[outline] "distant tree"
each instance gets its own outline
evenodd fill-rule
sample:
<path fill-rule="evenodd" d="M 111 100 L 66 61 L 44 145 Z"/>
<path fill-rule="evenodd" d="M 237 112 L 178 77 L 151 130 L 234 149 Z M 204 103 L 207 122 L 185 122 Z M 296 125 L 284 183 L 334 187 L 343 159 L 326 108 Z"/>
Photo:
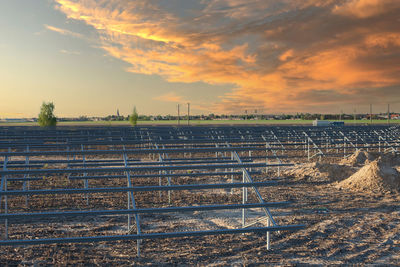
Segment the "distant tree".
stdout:
<path fill-rule="evenodd" d="M 78 121 L 88 121 L 89 120 L 87 116 L 79 116 Z"/>
<path fill-rule="evenodd" d="M 137 125 L 138 115 L 137 111 L 135 106 L 134 106 L 132 114 L 129 117 L 129 122 L 133 125 L 131 126 L 135 126 Z"/>
<path fill-rule="evenodd" d="M 41 107 L 40 112 L 38 116 L 38 123 L 41 127 L 45 127 L 56 126 L 57 122 L 57 118 L 55 117 L 54 112 L 55 107 L 53 103 L 51 102 L 45 103 L 47 102 L 43 102 Z"/>

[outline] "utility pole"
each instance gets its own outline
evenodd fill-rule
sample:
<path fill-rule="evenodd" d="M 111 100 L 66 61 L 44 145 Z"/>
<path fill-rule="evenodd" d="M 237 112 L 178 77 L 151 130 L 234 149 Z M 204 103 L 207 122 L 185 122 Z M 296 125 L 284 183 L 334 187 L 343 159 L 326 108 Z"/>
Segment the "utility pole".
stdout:
<path fill-rule="evenodd" d="M 245 110 L 245 120 L 247 120 L 247 110 Z"/>
<path fill-rule="evenodd" d="M 189 127 L 190 115 L 190 103 L 187 103 L 188 108 L 187 113 L 188 113 L 187 118 L 187 124 Z"/>
<path fill-rule="evenodd" d="M 387 113 L 388 119 L 388 125 L 390 125 L 390 105 L 388 102 L 388 109 Z"/>
<path fill-rule="evenodd" d="M 178 125 L 180 125 L 180 106 L 181 105 L 177 104 L 178 119 Z"/>
<path fill-rule="evenodd" d="M 370 104 L 370 123 L 372 126 L 372 104 Z"/>
<path fill-rule="evenodd" d="M 356 124 L 356 109 L 354 109 L 354 124 Z"/>

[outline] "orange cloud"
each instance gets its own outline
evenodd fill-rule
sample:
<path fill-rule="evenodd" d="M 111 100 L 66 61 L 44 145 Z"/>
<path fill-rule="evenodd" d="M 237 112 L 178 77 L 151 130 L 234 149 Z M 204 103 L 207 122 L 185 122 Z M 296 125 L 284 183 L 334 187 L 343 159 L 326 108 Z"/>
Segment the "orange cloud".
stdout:
<path fill-rule="evenodd" d="M 153 99 L 156 100 L 166 102 L 170 102 L 179 103 L 188 102 L 184 100 L 183 97 L 178 95 L 174 92 L 170 92 L 156 97 Z"/>
<path fill-rule="evenodd" d="M 352 0 L 340 5 L 336 5 L 333 10 L 334 13 L 347 16 L 354 16 L 358 18 L 366 18 L 376 16 L 390 11 L 396 8 L 400 8 L 400 2 L 397 0 Z"/>
<path fill-rule="evenodd" d="M 302 108 L 318 108 L 310 100 L 333 107 L 339 101 L 348 103 L 370 98 L 387 101 L 387 89 L 400 84 L 399 56 L 400 52 L 400 34 L 398 24 L 399 0 L 374 0 L 328 1 L 319 0 L 297 1 L 283 1 L 279 4 L 271 0 L 221 0 L 199 1 L 197 9 L 184 10 L 175 3 L 163 3 L 156 1 L 57 0 L 59 9 L 69 18 L 83 21 L 98 31 L 100 46 L 112 56 L 131 63 L 127 71 L 145 74 L 156 74 L 171 82 L 203 82 L 233 87 L 232 91 L 221 96 L 213 105 L 211 112 L 238 112 L 244 109 L 267 107 L 272 113 L 279 110 L 298 111 Z M 182 98 L 172 91 L 155 99 L 170 102 L 183 102 Z M 362 99 L 357 95 L 365 91 Z"/>
<path fill-rule="evenodd" d="M 83 35 L 64 29 L 48 25 L 44 24 L 45 28 L 51 31 L 53 31 L 63 35 L 69 35 L 74 37 L 81 38 L 83 37 Z"/>
<path fill-rule="evenodd" d="M 365 42 L 366 46 L 370 48 L 378 47 L 385 48 L 390 48 L 391 46 L 396 47 L 400 47 L 400 33 L 390 32 L 388 33 L 379 33 L 370 35 L 366 37 Z"/>
<path fill-rule="evenodd" d="M 286 51 L 279 56 L 279 58 L 281 61 L 285 61 L 290 58 L 293 57 L 293 53 L 294 53 L 293 49 L 290 49 Z"/>

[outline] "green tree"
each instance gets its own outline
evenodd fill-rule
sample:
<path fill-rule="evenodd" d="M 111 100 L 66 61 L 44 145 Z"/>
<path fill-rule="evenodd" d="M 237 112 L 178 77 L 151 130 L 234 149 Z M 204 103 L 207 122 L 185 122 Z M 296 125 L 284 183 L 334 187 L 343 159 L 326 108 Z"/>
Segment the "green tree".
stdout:
<path fill-rule="evenodd" d="M 51 102 L 45 103 L 47 102 L 43 102 L 41 107 L 40 112 L 38 116 L 38 122 L 41 127 L 45 127 L 56 126 L 57 122 L 57 118 L 55 117 L 54 112 L 55 107 L 53 103 Z"/>
<path fill-rule="evenodd" d="M 129 122 L 133 125 L 131 126 L 135 126 L 137 125 L 138 115 L 136 108 L 135 106 L 133 109 L 133 111 L 132 113 L 129 117 Z"/>

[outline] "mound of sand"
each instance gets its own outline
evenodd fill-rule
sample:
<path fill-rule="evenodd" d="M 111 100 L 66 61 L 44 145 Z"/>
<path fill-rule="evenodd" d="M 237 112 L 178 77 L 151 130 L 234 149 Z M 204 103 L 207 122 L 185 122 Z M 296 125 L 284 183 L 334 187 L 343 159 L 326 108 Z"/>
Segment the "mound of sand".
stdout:
<path fill-rule="evenodd" d="M 362 191 L 379 193 L 392 192 L 400 192 L 400 174 L 396 168 L 393 164 L 393 158 L 389 157 L 380 157 L 376 160 L 375 160 L 361 168 L 360 170 L 345 180 L 338 183 L 337 187 L 341 189 L 348 189 L 358 191 Z"/>
<path fill-rule="evenodd" d="M 362 150 L 359 150 L 355 152 L 355 153 L 348 157 L 342 160 L 340 163 L 341 164 L 353 166 L 362 166 L 365 164 L 367 164 L 376 159 L 379 155 L 376 153 L 370 153 L 366 151 Z"/>
<path fill-rule="evenodd" d="M 340 181 L 347 178 L 355 172 L 354 168 L 348 166 L 335 164 L 323 163 L 316 162 L 312 163 L 301 164 L 297 165 L 292 168 L 288 169 L 283 173 L 284 175 L 296 178 L 298 180 L 321 181 L 329 181 L 327 182 L 336 181 Z"/>

